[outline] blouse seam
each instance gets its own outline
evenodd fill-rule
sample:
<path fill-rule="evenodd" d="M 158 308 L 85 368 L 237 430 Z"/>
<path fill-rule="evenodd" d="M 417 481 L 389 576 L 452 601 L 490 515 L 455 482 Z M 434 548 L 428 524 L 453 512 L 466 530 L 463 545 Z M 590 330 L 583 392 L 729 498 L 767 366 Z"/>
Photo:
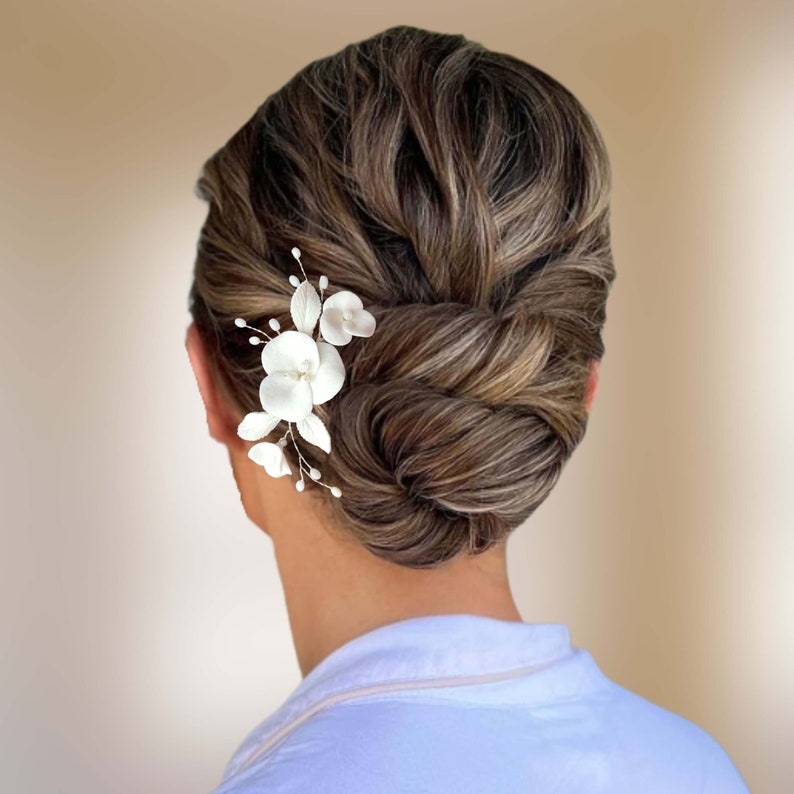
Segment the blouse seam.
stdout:
<path fill-rule="evenodd" d="M 315 715 L 335 705 L 351 702 L 357 698 L 405 690 L 445 687 L 456 687 L 503 681 L 530 675 L 568 659 L 576 653 L 574 648 L 562 655 L 535 664 L 502 671 L 466 675 L 440 676 L 425 678 L 418 677 L 408 678 L 360 687 L 330 694 L 303 710 L 275 732 L 239 766 L 233 776 L 246 772 L 261 761 L 266 761 L 273 756 L 272 750 L 278 747 L 290 734 Z"/>
<path fill-rule="evenodd" d="M 508 702 L 486 702 L 463 699 L 447 699 L 431 695 L 421 695 L 415 698 L 404 698 L 396 696 L 396 693 L 387 693 L 380 695 L 376 693 L 371 696 L 363 696 L 359 699 L 354 699 L 337 704 L 341 707 L 352 706 L 373 702 L 410 703 L 408 702 L 426 703 L 465 708 L 491 708 L 501 710 L 512 707 L 521 708 L 542 708 L 551 704 L 555 705 L 578 701 L 587 696 L 604 696 L 609 699 L 613 698 L 613 694 L 603 689 L 586 690 L 562 697 L 550 696 L 543 700 L 523 700 L 515 699 Z"/>

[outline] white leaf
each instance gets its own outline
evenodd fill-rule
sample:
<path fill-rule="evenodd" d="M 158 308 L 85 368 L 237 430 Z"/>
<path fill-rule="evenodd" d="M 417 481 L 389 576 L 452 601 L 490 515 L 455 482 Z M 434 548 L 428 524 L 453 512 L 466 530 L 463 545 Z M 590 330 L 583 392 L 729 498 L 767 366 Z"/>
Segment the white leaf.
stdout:
<path fill-rule="evenodd" d="M 237 432 L 240 437 L 246 440 L 254 441 L 263 438 L 270 433 L 280 420 L 281 421 L 280 417 L 267 412 L 251 412 L 245 416 L 238 426 Z"/>
<path fill-rule="evenodd" d="M 315 413 L 310 413 L 307 417 L 297 422 L 296 427 L 300 435 L 308 442 L 321 448 L 326 452 L 330 452 L 331 448 L 331 443 L 330 436 L 322 420 Z"/>
<path fill-rule="evenodd" d="M 297 330 L 309 335 L 312 335 L 321 310 L 321 302 L 314 286 L 307 279 L 297 287 L 291 299 L 290 309 L 294 325 Z"/>

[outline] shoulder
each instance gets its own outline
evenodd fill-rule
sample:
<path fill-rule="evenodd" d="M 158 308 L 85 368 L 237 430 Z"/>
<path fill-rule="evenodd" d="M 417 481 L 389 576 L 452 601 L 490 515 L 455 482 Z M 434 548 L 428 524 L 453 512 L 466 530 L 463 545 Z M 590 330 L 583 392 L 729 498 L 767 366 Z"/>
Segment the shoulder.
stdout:
<path fill-rule="evenodd" d="M 302 792 L 392 794 L 422 791 L 431 794 L 454 791 L 458 794 L 505 794 L 520 790 L 553 790 L 561 794 L 636 794 L 637 790 L 649 794 L 748 794 L 748 789 L 726 752 L 712 735 L 694 723 L 612 682 L 601 691 L 584 697 L 549 701 L 545 704 L 497 704 L 435 698 L 418 693 L 364 699 L 334 706 L 314 716 L 293 732 L 259 763 L 226 781 L 214 794 L 298 794 Z"/>
<path fill-rule="evenodd" d="M 671 790 L 701 794 L 749 794 L 749 790 L 732 759 L 714 736 L 698 724 L 615 683 L 609 682 L 610 704 L 604 708 L 604 732 L 622 747 L 620 755 L 638 775 L 646 769 L 651 777 L 655 774 L 679 787 Z M 645 791 L 657 791 L 650 785 Z"/>

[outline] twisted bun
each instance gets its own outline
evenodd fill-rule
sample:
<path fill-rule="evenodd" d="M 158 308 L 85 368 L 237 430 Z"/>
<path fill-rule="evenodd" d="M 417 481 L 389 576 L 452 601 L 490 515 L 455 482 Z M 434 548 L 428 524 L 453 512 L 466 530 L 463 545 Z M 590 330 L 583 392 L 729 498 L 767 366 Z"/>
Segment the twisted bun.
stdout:
<path fill-rule="evenodd" d="M 378 321 L 375 334 L 339 348 L 347 373 L 345 386 L 331 401 L 315 407 L 333 438 L 331 454 L 304 448 L 304 457 L 343 489 L 338 500 L 317 489 L 336 525 L 381 557 L 409 567 L 436 567 L 460 553 L 482 553 L 522 523 L 547 496 L 586 429 L 585 391 L 591 362 L 602 357 L 606 298 L 615 275 L 609 240 L 609 167 L 602 139 L 586 111 L 565 88 L 535 67 L 465 39 L 400 25 L 307 66 L 261 107 L 252 119 L 204 166 L 198 191 L 211 204 L 199 246 L 190 306 L 200 331 L 215 344 L 216 375 L 241 413 L 258 409 L 258 353 L 217 331 L 236 316 L 289 318 L 289 249 L 298 244 L 309 279 L 328 275 L 331 290 L 354 290 Z"/>
<path fill-rule="evenodd" d="M 556 338 L 554 321 L 543 316 L 500 321 L 494 315 L 457 304 L 411 305 L 379 313 L 379 332 L 349 356 L 348 387 L 327 407 L 327 417 L 335 447 L 324 468 L 346 486 L 338 517 L 371 552 L 416 568 L 439 564 L 465 549 L 476 554 L 501 540 L 543 501 L 559 476 L 563 464 L 581 437 L 586 421 L 582 394 L 571 388 L 571 372 L 552 364 Z"/>

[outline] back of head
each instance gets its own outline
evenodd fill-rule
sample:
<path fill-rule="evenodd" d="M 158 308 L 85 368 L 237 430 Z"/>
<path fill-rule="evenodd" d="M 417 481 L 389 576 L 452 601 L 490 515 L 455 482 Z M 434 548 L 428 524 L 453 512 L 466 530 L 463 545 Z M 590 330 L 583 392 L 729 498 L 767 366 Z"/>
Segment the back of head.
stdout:
<path fill-rule="evenodd" d="M 304 271 L 312 282 L 325 273 L 334 290 L 353 290 L 376 319 L 377 332 L 338 348 L 348 374 L 340 393 L 314 410 L 330 431 L 334 446 L 329 456 L 311 445 L 302 457 L 343 489 L 341 499 L 315 489 L 333 522 L 378 556 L 409 567 L 434 567 L 459 554 L 484 552 L 529 517 L 547 496 L 586 429 L 585 392 L 591 361 L 602 359 L 606 296 L 615 277 L 609 234 L 610 175 L 606 150 L 594 122 L 573 95 L 549 75 L 511 55 L 493 52 L 465 38 L 399 25 L 306 66 L 259 107 L 253 117 L 204 165 L 197 191 L 210 205 L 199 241 L 191 301 L 192 316 L 209 350 L 218 385 L 239 413 L 260 410 L 258 390 L 262 375 L 260 354 L 232 324 L 239 315 L 253 324 L 274 317 L 289 325 L 293 245 L 301 248 Z M 295 469 L 298 457 L 290 447 L 284 450 Z"/>

